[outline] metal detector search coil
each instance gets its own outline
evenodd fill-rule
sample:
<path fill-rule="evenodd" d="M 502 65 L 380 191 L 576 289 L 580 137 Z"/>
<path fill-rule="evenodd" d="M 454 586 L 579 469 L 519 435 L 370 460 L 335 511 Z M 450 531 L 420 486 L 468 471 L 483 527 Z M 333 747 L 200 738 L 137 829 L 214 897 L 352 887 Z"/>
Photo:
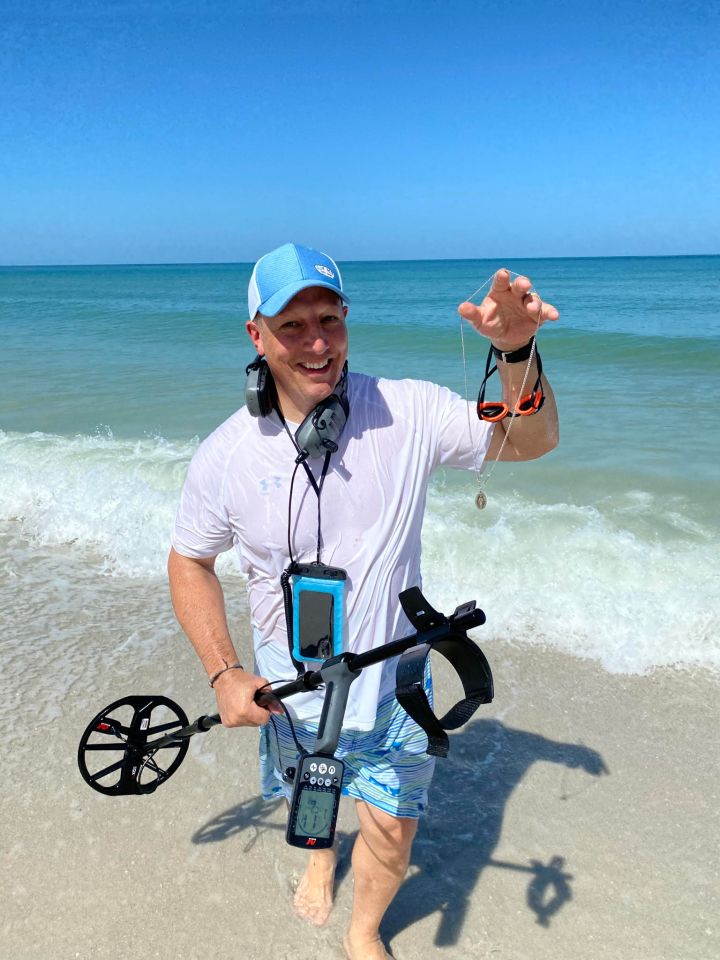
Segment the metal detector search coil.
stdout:
<path fill-rule="evenodd" d="M 188 719 L 184 711 L 173 701 L 163 696 L 141 696 L 135 695 L 117 700 L 98 713 L 85 730 L 79 744 L 78 763 L 82 778 L 96 791 L 112 796 L 145 794 L 154 792 L 157 787 L 172 775 L 182 762 L 189 748 Z M 169 732 L 176 731 L 179 735 L 175 736 Z"/>

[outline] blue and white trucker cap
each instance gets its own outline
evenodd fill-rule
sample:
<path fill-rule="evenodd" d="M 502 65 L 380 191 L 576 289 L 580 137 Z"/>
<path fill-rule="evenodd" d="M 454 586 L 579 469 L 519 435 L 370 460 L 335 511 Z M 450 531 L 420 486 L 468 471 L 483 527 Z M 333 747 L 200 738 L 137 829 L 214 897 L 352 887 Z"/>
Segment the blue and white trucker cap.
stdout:
<path fill-rule="evenodd" d="M 250 319 L 254 320 L 257 313 L 272 317 L 278 314 L 297 293 L 306 288 L 316 286 L 327 288 L 340 296 L 345 304 L 350 303 L 343 291 L 341 274 L 335 261 L 324 253 L 299 245 L 287 243 L 260 258 L 254 266 L 248 288 L 248 307 Z"/>

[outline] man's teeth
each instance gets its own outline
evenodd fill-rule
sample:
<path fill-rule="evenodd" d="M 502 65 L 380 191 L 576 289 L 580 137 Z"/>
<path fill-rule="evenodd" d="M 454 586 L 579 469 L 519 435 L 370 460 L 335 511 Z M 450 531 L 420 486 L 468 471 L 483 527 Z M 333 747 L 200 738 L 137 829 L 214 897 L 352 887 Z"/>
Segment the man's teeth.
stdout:
<path fill-rule="evenodd" d="M 327 360 L 322 362 L 316 363 L 304 363 L 301 365 L 308 369 L 321 369 L 325 367 L 330 362 Z"/>

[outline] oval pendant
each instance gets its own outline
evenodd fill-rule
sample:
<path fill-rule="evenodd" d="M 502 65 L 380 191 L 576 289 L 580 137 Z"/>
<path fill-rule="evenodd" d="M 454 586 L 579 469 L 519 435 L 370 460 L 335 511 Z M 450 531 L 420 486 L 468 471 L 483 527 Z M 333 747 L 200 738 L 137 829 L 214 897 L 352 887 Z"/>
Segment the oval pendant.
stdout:
<path fill-rule="evenodd" d="M 475 500 L 475 504 L 478 509 L 484 509 L 487 503 L 487 497 L 483 491 L 479 491 L 476 496 Z"/>

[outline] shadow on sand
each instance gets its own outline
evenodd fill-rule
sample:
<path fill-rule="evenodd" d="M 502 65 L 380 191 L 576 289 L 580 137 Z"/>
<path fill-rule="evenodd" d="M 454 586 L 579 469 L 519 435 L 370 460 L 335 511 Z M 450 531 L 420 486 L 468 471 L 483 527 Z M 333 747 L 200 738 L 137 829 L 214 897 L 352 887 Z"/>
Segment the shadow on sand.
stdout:
<path fill-rule="evenodd" d="M 564 858 L 553 854 L 545 864 L 535 860 L 517 864 L 492 859 L 501 831 L 505 807 L 513 791 L 535 761 L 544 761 L 582 769 L 595 777 L 608 771 L 598 752 L 583 746 L 556 742 L 535 734 L 511 728 L 498 721 L 482 719 L 474 722 L 452 737 L 448 759 L 438 761 L 430 797 L 430 813 L 421 822 L 411 858 L 415 870 L 403 885 L 385 918 L 382 932 L 386 943 L 413 923 L 437 912 L 441 916 L 434 940 L 435 946 L 450 946 L 458 942 L 472 893 L 484 869 L 489 866 L 525 873 L 530 877 L 525 900 L 541 926 L 549 927 L 551 917 L 573 896 L 569 882 L 573 877 L 563 871 Z"/>
<path fill-rule="evenodd" d="M 554 853 L 545 864 L 536 860 L 516 864 L 492 858 L 499 839 L 506 803 L 532 764 L 539 760 L 582 769 L 595 777 L 608 772 L 599 754 L 586 746 L 552 741 L 539 735 L 511 728 L 496 720 L 478 720 L 452 735 L 449 758 L 438 761 L 431 791 L 429 815 L 421 820 L 411 859 L 411 872 L 388 911 L 382 926 L 382 936 L 387 944 L 405 928 L 437 912 L 440 918 L 434 941 L 436 947 L 451 946 L 458 942 L 473 891 L 485 867 L 516 871 L 528 875 L 526 901 L 540 926 L 549 927 L 551 918 L 572 898 L 571 874 L 564 872 L 565 858 Z M 224 841 L 242 833 L 245 837 L 243 853 L 251 849 L 262 832 L 285 832 L 284 816 L 275 817 L 286 808 L 283 800 L 268 802 L 254 798 L 229 809 L 203 826 L 192 838 L 193 843 L 202 844 Z M 335 882 L 340 883 L 349 869 L 353 835 L 338 832 L 338 866 Z"/>

